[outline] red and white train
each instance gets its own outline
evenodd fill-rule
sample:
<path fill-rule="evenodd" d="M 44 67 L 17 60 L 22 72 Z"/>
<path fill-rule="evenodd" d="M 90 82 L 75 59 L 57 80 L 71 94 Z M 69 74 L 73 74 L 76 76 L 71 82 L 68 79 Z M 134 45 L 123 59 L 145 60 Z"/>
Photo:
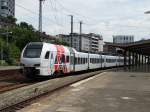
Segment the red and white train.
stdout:
<path fill-rule="evenodd" d="M 32 42 L 28 44 L 27 44 L 23 50 L 21 56 L 21 65 L 23 72 L 27 77 L 42 76 L 50 76 L 60 74 L 58 73 L 64 74 L 73 72 L 82 71 L 93 69 L 104 68 L 108 67 L 123 66 L 124 64 L 124 57 L 116 56 L 103 55 L 99 54 L 94 54 L 88 53 L 78 52 L 73 48 L 67 47 L 60 45 L 56 45 L 48 43 L 40 42 Z"/>

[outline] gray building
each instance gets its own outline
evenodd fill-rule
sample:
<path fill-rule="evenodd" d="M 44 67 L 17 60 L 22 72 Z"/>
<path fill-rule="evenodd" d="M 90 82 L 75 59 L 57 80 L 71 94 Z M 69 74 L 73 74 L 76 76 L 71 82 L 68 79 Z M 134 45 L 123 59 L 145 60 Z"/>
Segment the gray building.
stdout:
<path fill-rule="evenodd" d="M 80 49 L 80 35 L 76 33 L 73 33 L 72 36 L 73 37 L 72 40 L 73 44 L 72 42 L 72 47 L 79 51 Z M 67 35 L 62 34 L 58 35 L 59 37 L 60 38 L 65 42 L 69 44 L 70 47 L 71 45 L 71 35 Z"/>
<path fill-rule="evenodd" d="M 0 15 L 4 17 L 11 16 L 13 16 L 14 18 L 15 14 L 15 0 L 0 0 Z"/>
<path fill-rule="evenodd" d="M 102 35 L 91 33 L 86 35 L 90 36 L 89 37 L 90 41 L 90 51 L 92 52 L 96 52 L 94 51 L 99 52 L 103 52 L 103 42 L 104 44 Z"/>
<path fill-rule="evenodd" d="M 72 47 L 76 49 L 77 51 L 88 52 L 103 52 L 103 39 L 101 35 L 96 34 L 92 33 L 88 34 L 83 34 L 81 35 L 77 33 L 73 33 L 72 36 Z M 66 42 L 71 46 L 71 35 L 66 35 L 60 34 L 59 36 L 62 40 Z"/>
<path fill-rule="evenodd" d="M 132 35 L 115 35 L 117 36 L 113 36 L 113 43 L 117 43 L 124 44 L 134 42 L 134 36 Z"/>

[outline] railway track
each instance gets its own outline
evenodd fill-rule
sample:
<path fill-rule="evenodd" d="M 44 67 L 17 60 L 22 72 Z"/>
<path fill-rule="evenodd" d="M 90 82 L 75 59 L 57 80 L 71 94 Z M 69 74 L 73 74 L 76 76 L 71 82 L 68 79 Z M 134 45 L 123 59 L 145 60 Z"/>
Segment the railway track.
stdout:
<path fill-rule="evenodd" d="M 14 89 L 20 88 L 26 86 L 27 86 L 34 83 L 33 81 L 27 79 L 22 75 L 20 74 L 18 70 L 4 70 L 0 71 L 0 94 L 4 93 L 5 92 L 10 91 Z"/>

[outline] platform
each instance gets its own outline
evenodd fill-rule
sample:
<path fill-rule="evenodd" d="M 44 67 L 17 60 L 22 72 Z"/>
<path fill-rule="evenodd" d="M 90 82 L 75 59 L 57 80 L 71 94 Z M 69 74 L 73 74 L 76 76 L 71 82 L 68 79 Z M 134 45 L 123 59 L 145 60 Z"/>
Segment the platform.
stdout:
<path fill-rule="evenodd" d="M 139 68 L 139 72 L 123 70 L 119 70 L 108 72 L 103 73 L 93 77 L 80 82 L 74 84 L 69 87 L 58 92 L 47 96 L 19 111 L 22 112 L 149 112 L 150 110 L 150 73 L 145 73 L 141 67 L 141 72 Z"/>
<path fill-rule="evenodd" d="M 0 71 L 3 70 L 11 70 L 20 69 L 20 66 L 0 66 Z"/>

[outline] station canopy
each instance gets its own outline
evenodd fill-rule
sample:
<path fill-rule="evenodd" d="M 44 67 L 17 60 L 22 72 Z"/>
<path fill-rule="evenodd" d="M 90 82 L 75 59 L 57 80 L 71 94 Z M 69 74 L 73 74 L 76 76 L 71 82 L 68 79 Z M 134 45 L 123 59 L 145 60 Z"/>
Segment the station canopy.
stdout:
<path fill-rule="evenodd" d="M 120 48 L 126 51 L 134 52 L 140 54 L 150 56 L 150 39 L 146 40 L 137 41 L 132 43 L 123 44 L 113 43 L 107 43 L 107 45 L 118 48 Z"/>

